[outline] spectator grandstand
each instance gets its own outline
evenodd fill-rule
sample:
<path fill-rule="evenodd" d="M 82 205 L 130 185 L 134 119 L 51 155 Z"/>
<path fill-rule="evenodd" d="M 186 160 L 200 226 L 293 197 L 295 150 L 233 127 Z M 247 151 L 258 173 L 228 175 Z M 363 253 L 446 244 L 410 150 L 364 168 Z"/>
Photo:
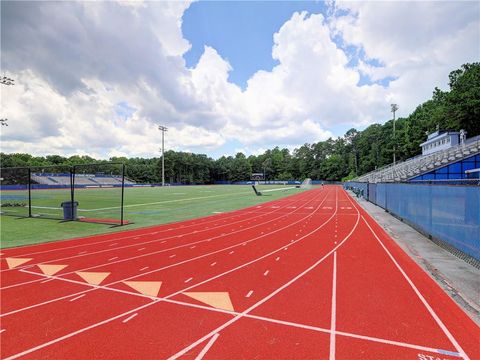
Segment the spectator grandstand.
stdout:
<path fill-rule="evenodd" d="M 75 185 L 91 186 L 92 187 L 121 185 L 122 181 L 121 176 L 112 175 L 84 174 L 75 174 Z M 39 173 L 33 173 L 30 178 L 36 183 L 44 185 L 59 186 L 70 186 L 70 174 L 61 174 Z M 131 185 L 136 184 L 134 181 L 125 178 L 124 185 Z"/>
<path fill-rule="evenodd" d="M 435 152 L 422 155 L 406 160 L 406 161 L 388 165 L 363 175 L 355 179 L 355 181 L 362 182 L 376 183 L 381 182 L 400 182 L 417 180 L 432 180 L 465 179 L 469 177 L 467 172 L 480 167 L 480 135 L 472 138 L 462 141 L 458 144 Z"/>

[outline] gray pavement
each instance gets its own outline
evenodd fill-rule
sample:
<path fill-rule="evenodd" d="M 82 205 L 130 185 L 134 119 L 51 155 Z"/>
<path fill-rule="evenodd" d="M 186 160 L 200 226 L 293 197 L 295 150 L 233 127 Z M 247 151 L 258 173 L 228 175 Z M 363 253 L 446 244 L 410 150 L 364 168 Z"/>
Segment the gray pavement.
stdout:
<path fill-rule="evenodd" d="M 393 216 L 381 208 L 373 204 L 362 198 L 357 198 L 351 191 L 350 194 L 386 231 L 416 263 L 420 265 L 475 322 L 480 325 L 480 270 L 445 250 L 411 227 Z"/>

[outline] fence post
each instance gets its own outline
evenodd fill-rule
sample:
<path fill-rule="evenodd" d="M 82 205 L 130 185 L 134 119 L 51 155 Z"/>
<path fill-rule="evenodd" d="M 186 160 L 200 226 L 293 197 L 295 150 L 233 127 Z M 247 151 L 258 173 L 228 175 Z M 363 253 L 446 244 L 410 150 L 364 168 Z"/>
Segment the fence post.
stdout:
<path fill-rule="evenodd" d="M 74 210 L 75 192 L 74 190 L 75 186 L 75 174 L 76 172 L 75 165 L 71 167 L 70 172 L 70 177 L 71 197 L 71 212 L 70 216 L 72 220 L 76 220 L 72 217 L 74 217 Z"/>
<path fill-rule="evenodd" d="M 124 191 L 125 173 L 125 164 L 122 164 L 122 175 L 121 200 L 121 221 L 120 223 L 122 227 L 124 223 Z"/>
<path fill-rule="evenodd" d="M 31 169 L 32 168 L 28 167 L 28 205 L 29 217 L 32 217 L 31 197 Z"/>

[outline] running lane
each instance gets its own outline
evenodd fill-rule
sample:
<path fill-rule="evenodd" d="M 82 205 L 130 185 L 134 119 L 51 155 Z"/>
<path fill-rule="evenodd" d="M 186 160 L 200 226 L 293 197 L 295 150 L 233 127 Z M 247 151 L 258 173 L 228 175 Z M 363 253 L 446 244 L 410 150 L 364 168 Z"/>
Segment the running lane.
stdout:
<path fill-rule="evenodd" d="M 237 267 L 256 256 L 263 256 L 274 247 L 287 244 L 287 240 L 291 241 L 303 231 L 302 224 L 315 215 L 319 218 L 325 218 L 327 214 L 322 214 L 321 204 L 325 203 L 328 191 L 310 194 L 303 204 L 313 203 L 313 209 L 306 209 L 299 219 L 282 215 L 282 223 L 274 223 L 275 228 L 265 228 L 249 232 L 250 240 L 242 243 L 245 239 L 237 240 L 238 253 L 223 252 L 223 256 L 211 259 L 207 269 L 212 272 L 199 273 L 196 278 L 184 278 L 179 275 L 185 272 L 184 267 L 191 274 L 196 274 L 204 265 L 186 263 L 178 266 L 177 271 L 165 272 L 155 271 L 149 275 L 149 281 L 159 281 L 163 282 L 160 294 L 172 292 L 178 289 L 182 289 L 198 282 L 201 278 L 216 276 L 223 271 Z M 99 300 L 97 296 L 92 298 L 89 294 L 79 299 L 63 299 L 59 302 L 49 303 L 37 308 L 26 309 L 5 318 L 4 323 L 15 329 L 12 323 L 21 324 L 30 323 L 29 332 L 33 334 L 47 334 L 52 337 L 68 334 L 71 330 L 71 326 L 77 325 L 81 329 L 90 318 L 88 314 L 92 311 L 96 311 L 96 316 L 103 314 L 108 318 L 109 312 L 104 307 L 109 307 L 110 297 L 106 294 L 103 301 Z M 52 317 L 48 324 L 35 320 L 41 319 L 42 315 L 66 311 L 63 309 L 71 307 L 70 300 L 83 302 L 81 308 L 76 308 L 75 315 L 70 318 L 69 326 L 63 327 L 64 317 Z M 50 281 L 46 283 L 40 282 L 41 286 L 48 286 L 59 288 L 75 287 L 81 284 L 77 275 L 76 281 L 72 283 L 65 278 Z M 46 293 L 44 288 L 42 292 L 35 289 L 28 294 L 23 294 L 27 300 L 39 293 Z M 248 241 L 253 244 L 253 240 L 262 241 L 263 246 L 252 247 L 250 251 L 246 251 L 249 247 Z M 130 269 L 119 276 L 121 268 L 117 271 L 112 271 L 112 278 L 117 279 L 129 273 Z M 34 346 L 39 343 L 34 341 L 38 336 L 31 336 L 23 341 L 31 341 L 30 346 Z M 295 211 L 298 206 L 292 207 L 286 215 Z M 97 318 L 91 318 L 91 324 L 98 323 Z M 143 300 L 145 298 L 131 295 L 135 299 Z M 275 233 L 281 237 L 272 237 L 271 233 Z M 135 281 L 146 281 L 144 277 Z M 22 342 L 20 347 L 25 347 L 26 343 Z M 129 286 L 128 291 L 135 291 Z M 120 288 L 127 286 L 122 283 Z M 49 330 L 44 328 L 47 324 Z M 313 213 L 318 210 L 318 214 Z M 82 320 L 77 322 L 77 318 Z M 196 249 L 188 249 L 192 251 Z"/>
<path fill-rule="evenodd" d="M 215 252 L 208 255 L 196 248 L 187 250 L 203 255 L 199 258 L 188 257 L 176 265 L 135 275 L 136 289 L 145 290 L 145 284 L 162 283 L 156 296 L 148 296 L 116 278 L 129 275 L 130 271 L 112 264 L 110 276 L 96 288 L 67 275 L 43 284 L 55 283 L 57 287 L 76 286 L 87 291 L 81 294 L 15 313 L 2 319 L 2 341 L 2 356 L 6 358 L 165 358 L 232 359 L 245 358 L 268 359 L 405 359 L 424 360 L 479 359 L 480 355 L 478 344 L 480 330 L 460 309 L 340 187 L 327 186 L 305 193 L 304 206 L 289 204 L 280 211 L 290 215 L 275 223 L 269 230 L 256 228 L 250 230 L 250 242 L 241 238 L 233 248 L 210 248 Z M 27 328 L 30 333 L 18 342 L 14 336 Z M 158 261 L 166 260 L 157 254 Z"/>

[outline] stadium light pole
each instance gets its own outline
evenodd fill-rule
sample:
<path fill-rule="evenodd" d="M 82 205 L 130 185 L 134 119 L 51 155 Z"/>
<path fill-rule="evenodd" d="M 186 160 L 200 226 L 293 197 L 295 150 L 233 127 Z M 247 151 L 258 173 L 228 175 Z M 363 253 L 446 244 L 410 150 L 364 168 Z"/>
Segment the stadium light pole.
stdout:
<path fill-rule="evenodd" d="M 399 108 L 397 104 L 391 104 L 391 111 L 393 114 L 393 138 L 394 142 L 393 147 L 393 161 L 394 167 L 396 164 L 396 146 L 395 127 L 395 113 Z"/>
<path fill-rule="evenodd" d="M 159 128 L 160 131 L 162 131 L 162 187 L 166 186 L 165 185 L 165 181 L 164 164 L 164 135 L 167 130 L 168 130 L 167 127 L 160 125 Z"/>

